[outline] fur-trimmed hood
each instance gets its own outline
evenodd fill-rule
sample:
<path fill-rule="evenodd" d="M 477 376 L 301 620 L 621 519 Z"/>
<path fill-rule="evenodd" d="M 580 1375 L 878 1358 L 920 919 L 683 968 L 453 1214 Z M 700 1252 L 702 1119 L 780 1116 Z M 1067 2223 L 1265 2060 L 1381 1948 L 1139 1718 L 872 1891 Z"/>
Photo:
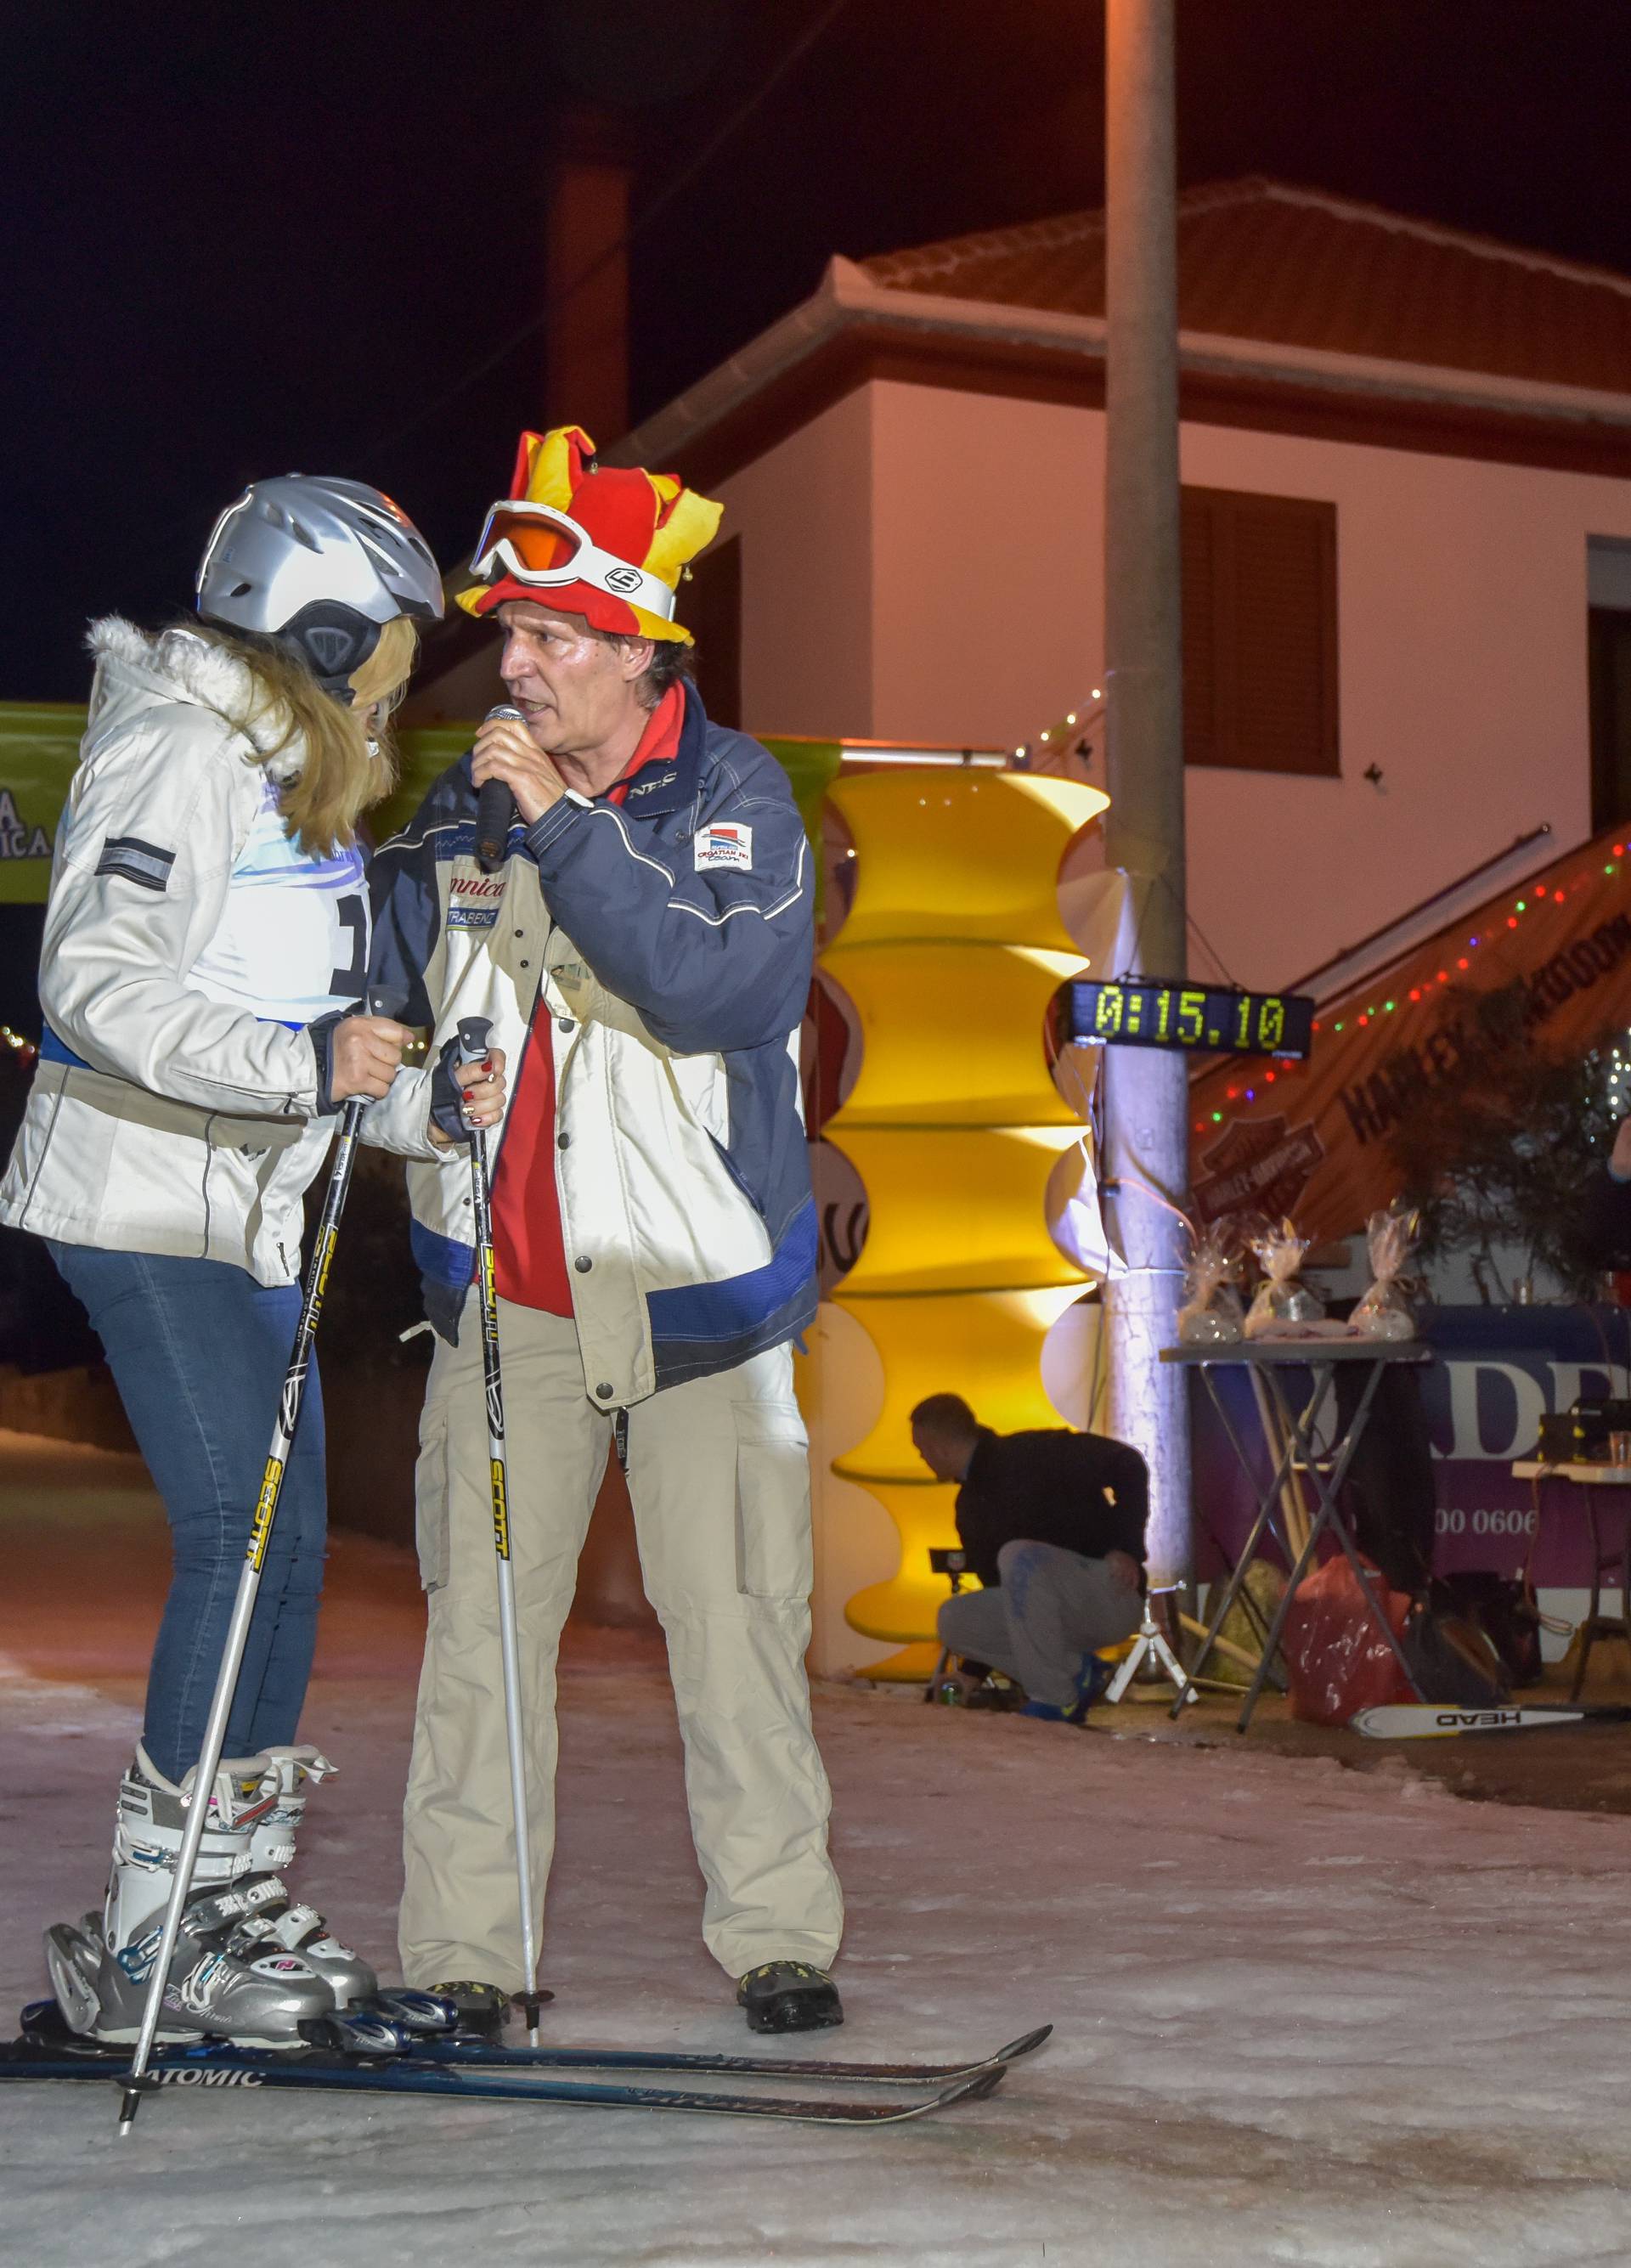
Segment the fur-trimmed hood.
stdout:
<path fill-rule="evenodd" d="M 99 678 L 108 670 L 145 681 L 173 698 L 211 710 L 247 740 L 272 778 L 284 784 L 299 776 L 304 751 L 298 739 L 281 747 L 288 729 L 288 716 L 280 704 L 269 701 L 248 666 L 235 655 L 181 625 L 151 634 L 124 618 L 114 615 L 92 622 L 85 643 L 98 665 Z"/>

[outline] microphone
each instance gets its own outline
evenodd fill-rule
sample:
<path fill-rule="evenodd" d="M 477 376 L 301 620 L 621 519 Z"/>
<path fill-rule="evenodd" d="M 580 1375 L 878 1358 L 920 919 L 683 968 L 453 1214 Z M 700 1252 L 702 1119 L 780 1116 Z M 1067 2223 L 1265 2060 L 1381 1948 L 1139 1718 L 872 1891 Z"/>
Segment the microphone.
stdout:
<path fill-rule="evenodd" d="M 504 863 L 510 828 L 517 812 L 513 793 L 505 780 L 496 777 L 486 781 L 479 790 L 476 819 L 476 856 L 483 872 L 492 873 Z M 490 709 L 484 722 L 505 718 L 525 723 L 522 711 L 511 703 L 502 703 Z"/>

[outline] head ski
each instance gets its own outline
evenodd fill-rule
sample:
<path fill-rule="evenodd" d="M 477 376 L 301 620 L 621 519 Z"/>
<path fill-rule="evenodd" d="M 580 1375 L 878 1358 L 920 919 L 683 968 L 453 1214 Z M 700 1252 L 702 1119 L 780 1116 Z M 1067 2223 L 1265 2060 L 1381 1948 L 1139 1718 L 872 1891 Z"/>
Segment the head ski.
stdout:
<path fill-rule="evenodd" d="M 1508 1705 L 1466 1708 L 1426 1704 L 1376 1706 L 1361 1710 L 1347 1720 L 1351 1728 L 1369 1738 L 1391 1740 L 1455 1737 L 1471 1734 L 1517 1732 L 1578 1722 L 1624 1723 L 1631 1720 L 1631 1706 L 1576 1708 L 1543 1705 Z"/>

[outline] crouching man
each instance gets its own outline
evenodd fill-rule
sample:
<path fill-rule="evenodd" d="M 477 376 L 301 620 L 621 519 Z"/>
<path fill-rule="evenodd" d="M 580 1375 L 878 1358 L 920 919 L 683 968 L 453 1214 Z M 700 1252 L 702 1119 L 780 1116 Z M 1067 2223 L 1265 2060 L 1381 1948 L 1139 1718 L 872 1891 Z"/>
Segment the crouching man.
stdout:
<path fill-rule="evenodd" d="M 811 1565 L 807 1440 L 793 1391 L 791 1342 L 815 1314 L 816 1232 L 797 1087 L 797 1038 L 811 973 L 813 880 L 805 833 L 783 772 L 762 747 L 708 721 L 687 671 L 690 635 L 672 619 L 682 568 L 713 536 L 720 510 L 668 476 L 598 466 L 581 431 L 524 435 L 511 497 L 490 512 L 462 605 L 503 633 L 500 674 L 520 719 L 494 715 L 378 861 L 377 962 L 418 991 L 407 1019 L 433 1024 L 432 1061 L 464 1017 L 488 1017 L 513 1076 L 494 1169 L 493 1219 L 537 1922 L 553 1848 L 556 1655 L 590 1514 L 613 1443 L 625 1460 L 646 1588 L 666 1631 L 696 1852 L 705 1882 L 701 1933 L 756 2030 L 799 2030 L 843 2021 L 829 1969 L 840 1940 L 842 1898 L 827 1855 L 828 1786 L 811 1727 L 805 1671 Z M 468 1158 L 410 1167 L 415 1238 L 437 1345 L 422 1425 L 417 1507 L 429 1625 L 405 1816 L 400 1953 L 410 1984 L 454 1991 L 473 2014 L 499 2004 L 521 1981 Z M 513 792 L 516 814 L 496 873 L 477 865 L 477 791 L 497 779 Z"/>
<path fill-rule="evenodd" d="M 938 1480 L 961 1483 L 956 1506 L 957 1531 L 969 1566 L 985 1587 L 949 1598 L 938 1612 L 941 1641 L 963 1658 L 1000 1669 L 1025 1690 L 1025 1714 L 1081 1724 L 1113 1673 L 1096 1651 L 1129 1638 L 1140 1625 L 1146 1585 L 1144 1532 L 1148 1515 L 1148 1471 L 1137 1450 L 1104 1436 L 1061 1430 L 1028 1432 L 1003 1437 L 979 1425 L 966 1401 L 945 1392 L 920 1402 L 911 1417 L 914 1446 Z"/>

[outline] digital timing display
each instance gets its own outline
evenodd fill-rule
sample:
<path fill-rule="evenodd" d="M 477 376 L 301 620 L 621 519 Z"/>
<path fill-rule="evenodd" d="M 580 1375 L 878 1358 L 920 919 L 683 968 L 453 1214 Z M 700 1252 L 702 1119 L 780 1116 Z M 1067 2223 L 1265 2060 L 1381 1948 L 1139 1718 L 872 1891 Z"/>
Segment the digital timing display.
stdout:
<path fill-rule="evenodd" d="M 1061 1044 L 1126 1044 L 1227 1054 L 1264 1055 L 1303 1060 L 1310 1052 L 1315 1003 L 1311 997 L 1272 994 L 1185 985 L 1156 979 L 1127 979 L 1120 981 L 1075 980 L 1060 988 L 1058 1037 Z"/>

